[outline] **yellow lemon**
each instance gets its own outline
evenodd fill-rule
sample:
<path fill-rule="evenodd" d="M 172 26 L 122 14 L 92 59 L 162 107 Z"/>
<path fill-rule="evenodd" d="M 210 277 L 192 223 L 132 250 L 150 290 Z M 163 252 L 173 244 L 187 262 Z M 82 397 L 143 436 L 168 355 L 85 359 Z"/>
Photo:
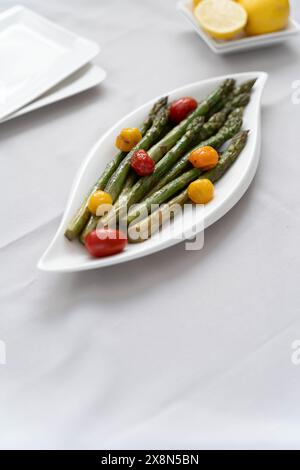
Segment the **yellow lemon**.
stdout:
<path fill-rule="evenodd" d="M 286 27 L 290 12 L 289 0 L 238 0 L 239 4 L 244 7 L 248 14 L 248 22 L 246 28 L 247 34 L 252 35 L 266 34 L 280 30 Z"/>
<path fill-rule="evenodd" d="M 247 13 L 243 6 L 231 0 L 202 0 L 196 8 L 195 11 L 195 15 L 201 27 L 211 36 L 218 39 L 231 39 L 244 29 L 247 21 Z"/>
<path fill-rule="evenodd" d="M 206 204 L 212 200 L 214 196 L 214 186 L 212 182 L 210 180 L 206 179 L 200 179 L 191 183 L 188 187 L 188 195 L 189 197 L 192 201 L 193 202 L 197 204 Z"/>

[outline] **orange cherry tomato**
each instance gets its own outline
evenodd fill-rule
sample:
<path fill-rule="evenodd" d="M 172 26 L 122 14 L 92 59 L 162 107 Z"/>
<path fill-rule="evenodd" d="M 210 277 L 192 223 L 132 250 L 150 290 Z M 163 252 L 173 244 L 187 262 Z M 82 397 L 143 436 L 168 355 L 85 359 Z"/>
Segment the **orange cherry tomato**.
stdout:
<path fill-rule="evenodd" d="M 213 147 L 209 146 L 204 146 L 192 151 L 189 157 L 189 161 L 191 162 L 194 167 L 206 170 L 214 168 L 217 164 L 219 159 L 219 155 L 218 153 Z"/>

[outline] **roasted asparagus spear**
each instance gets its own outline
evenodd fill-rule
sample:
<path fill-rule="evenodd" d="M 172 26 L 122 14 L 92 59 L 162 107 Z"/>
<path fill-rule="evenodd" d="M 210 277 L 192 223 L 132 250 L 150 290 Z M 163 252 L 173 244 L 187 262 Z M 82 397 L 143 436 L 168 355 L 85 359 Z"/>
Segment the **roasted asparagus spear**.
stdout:
<path fill-rule="evenodd" d="M 129 227 L 129 239 L 131 243 L 140 242 L 145 240 L 155 233 L 163 223 L 176 213 L 176 209 L 178 206 L 182 206 L 189 201 L 188 190 L 186 189 L 182 191 L 167 203 L 162 205 L 159 209 L 141 221 L 134 224 Z M 206 178 L 214 183 L 219 180 L 236 160 L 243 149 L 246 143 L 248 135 L 248 131 L 242 131 L 232 139 L 226 151 L 222 154 L 221 158 L 216 167 L 209 171 L 203 173 L 199 178 Z M 163 200 L 162 196 L 159 200 Z"/>
<path fill-rule="evenodd" d="M 78 236 L 79 236 L 83 229 L 86 225 L 90 217 L 90 213 L 87 206 L 89 197 L 94 191 L 102 189 L 103 190 L 111 177 L 126 156 L 128 152 L 119 152 L 112 161 L 108 163 L 102 174 L 94 185 L 89 193 L 77 211 L 75 215 L 65 231 L 65 236 L 70 240 L 72 240 Z M 145 121 L 141 124 L 140 130 L 143 136 L 147 132 L 152 125 L 155 118 L 160 111 L 167 108 L 168 97 L 163 97 L 155 103 Z"/>

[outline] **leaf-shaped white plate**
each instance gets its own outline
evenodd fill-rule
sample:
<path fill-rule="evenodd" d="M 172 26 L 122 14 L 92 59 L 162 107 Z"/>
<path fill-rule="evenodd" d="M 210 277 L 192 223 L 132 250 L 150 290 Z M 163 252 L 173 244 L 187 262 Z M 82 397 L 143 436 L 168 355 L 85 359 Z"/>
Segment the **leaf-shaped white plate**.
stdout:
<path fill-rule="evenodd" d="M 159 98 L 155 98 L 128 115 L 121 120 L 100 138 L 83 163 L 74 182 L 64 215 L 54 239 L 38 263 L 38 267 L 42 270 L 68 272 L 93 269 L 116 264 L 148 255 L 166 248 L 179 242 L 178 238 L 171 235 L 169 231 L 163 229 L 161 233 L 142 243 L 128 245 L 124 252 L 113 256 L 98 259 L 90 257 L 84 247 L 77 241 L 70 242 L 64 236 L 65 228 L 86 195 L 105 166 L 114 156 L 116 152 L 114 144 L 116 135 L 124 127 L 134 127 L 143 121 L 152 105 Z M 204 98 L 226 78 L 232 77 L 236 79 L 237 83 L 257 77 L 251 100 L 245 111 L 243 128 L 251 130 L 247 144 L 236 162 L 216 185 L 215 198 L 198 214 L 196 221 L 192 216 L 192 206 L 190 216 L 185 217 L 185 232 L 196 225 L 207 227 L 215 222 L 234 206 L 243 195 L 250 184 L 255 174 L 259 159 L 261 138 L 260 133 L 260 112 L 262 92 L 267 79 L 267 74 L 263 72 L 249 72 L 205 80 L 188 85 L 167 93 L 170 101 L 183 96 L 192 96 L 199 100 Z M 187 220 L 190 227 L 186 226 Z"/>

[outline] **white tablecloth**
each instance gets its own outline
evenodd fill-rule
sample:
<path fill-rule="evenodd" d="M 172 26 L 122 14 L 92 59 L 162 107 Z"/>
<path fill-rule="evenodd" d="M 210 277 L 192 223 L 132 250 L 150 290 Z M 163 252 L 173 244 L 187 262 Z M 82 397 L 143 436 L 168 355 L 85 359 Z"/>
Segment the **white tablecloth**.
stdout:
<path fill-rule="evenodd" d="M 6 344 L 6 365 L 0 365 L 0 448 L 96 448 L 100 449 L 129 448 L 300 448 L 300 366 L 292 361 L 292 343 L 300 338 L 299 299 L 299 129 L 300 106 L 292 102 L 292 83 L 300 77 L 300 56 L 299 37 L 276 47 L 221 57 L 212 53 L 175 9 L 175 0 L 22 0 L 24 4 L 66 27 L 97 41 L 103 50 L 95 61 L 108 71 L 107 80 L 97 89 L 0 125 L 0 185 L 1 207 L 0 256 L 0 340 Z M 271 75 L 263 99 L 263 143 L 260 167 L 249 191 L 230 213 L 205 232 L 205 248 L 198 252 L 184 251 L 184 243 L 147 258 L 102 270 L 64 275 L 39 272 L 35 265 L 57 229 L 73 178 L 83 158 L 100 135 L 125 114 L 155 96 L 187 83 L 214 76 L 251 70 L 264 70 Z M 293 0 L 293 14 L 300 22 L 300 4 Z M 16 2 L 2 1 L 1 8 L 12 6 Z"/>

